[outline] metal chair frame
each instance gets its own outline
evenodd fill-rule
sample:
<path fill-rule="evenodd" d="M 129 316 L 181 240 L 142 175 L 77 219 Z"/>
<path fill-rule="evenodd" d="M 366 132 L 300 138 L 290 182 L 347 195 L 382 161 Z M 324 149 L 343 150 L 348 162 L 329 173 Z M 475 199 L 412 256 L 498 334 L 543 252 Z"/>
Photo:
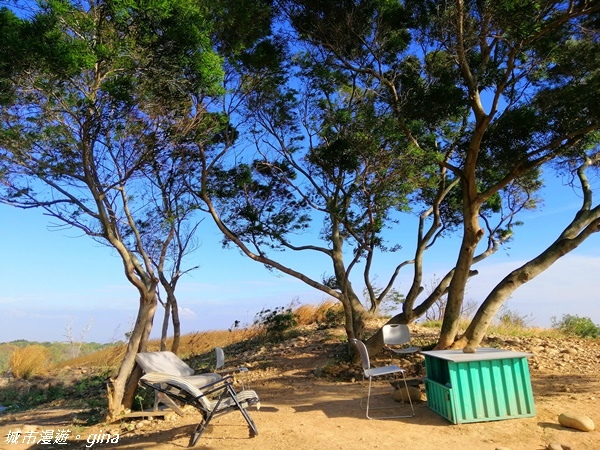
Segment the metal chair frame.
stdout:
<path fill-rule="evenodd" d="M 239 410 L 248 425 L 250 438 L 255 437 L 258 433 L 256 425 L 246 410 L 248 406 L 260 407 L 260 401 L 255 391 L 247 390 L 236 392 L 233 387 L 233 376 L 228 376 L 200 388 L 191 384 L 182 378 L 166 374 L 152 372 L 143 376 L 140 380 L 140 385 L 153 389 L 175 401 L 190 405 L 196 408 L 203 417 L 190 436 L 189 447 L 194 446 L 202 435 L 212 418 Z"/>
<path fill-rule="evenodd" d="M 352 339 L 353 344 L 355 345 L 361 357 L 363 372 L 363 380 L 368 379 L 368 389 L 366 407 L 364 404 L 364 397 L 361 397 L 360 405 L 362 409 L 366 409 L 366 417 L 369 419 L 382 419 L 405 418 L 414 417 L 415 413 L 405 374 L 405 370 L 395 365 L 391 365 L 375 368 L 371 368 L 370 360 L 367 349 L 364 343 L 357 339 Z M 397 408 L 399 406 L 374 407 L 370 407 L 372 383 L 374 377 L 394 374 L 401 374 L 410 407 L 411 414 L 405 415 L 396 415 L 372 417 L 368 414 L 370 410 L 388 409 Z"/>

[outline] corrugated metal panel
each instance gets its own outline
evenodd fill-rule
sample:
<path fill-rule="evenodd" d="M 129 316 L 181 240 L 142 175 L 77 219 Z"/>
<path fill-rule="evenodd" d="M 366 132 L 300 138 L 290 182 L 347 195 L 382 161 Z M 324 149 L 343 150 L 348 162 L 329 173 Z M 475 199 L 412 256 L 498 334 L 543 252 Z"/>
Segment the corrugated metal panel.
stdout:
<path fill-rule="evenodd" d="M 430 405 L 429 401 L 429 390 L 427 391 L 429 407 L 454 423 L 465 423 L 535 416 L 535 411 L 527 359 L 523 357 L 476 361 L 456 362 L 446 361 L 426 356 L 426 363 L 428 374 L 430 380 L 449 375 L 449 383 L 445 387 L 448 391 L 447 405 L 443 405 L 443 400 L 439 393 L 440 387 L 432 383 L 428 383 L 434 397 Z M 440 371 L 440 361 L 447 364 L 447 369 Z M 449 410 L 453 412 L 454 421 L 447 412 Z"/>
<path fill-rule="evenodd" d="M 454 404 L 451 400 L 451 393 L 449 388 L 431 380 L 425 379 L 425 386 L 427 394 L 427 400 L 429 408 L 430 408 L 451 422 L 455 423 L 455 415 L 453 406 Z"/>

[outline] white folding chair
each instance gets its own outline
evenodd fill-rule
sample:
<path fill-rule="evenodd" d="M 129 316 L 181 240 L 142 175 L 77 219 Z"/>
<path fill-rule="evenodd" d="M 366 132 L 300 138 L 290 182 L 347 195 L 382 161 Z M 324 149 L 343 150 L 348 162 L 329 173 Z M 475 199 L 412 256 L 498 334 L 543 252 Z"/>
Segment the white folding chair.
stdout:
<path fill-rule="evenodd" d="M 364 397 L 361 397 L 361 408 L 366 409 L 366 416 L 369 419 L 380 419 L 403 418 L 414 417 L 415 413 L 407 383 L 404 369 L 394 365 L 390 365 L 376 368 L 371 368 L 370 360 L 367 349 L 364 343 L 357 339 L 352 339 L 352 341 L 356 347 L 360 355 L 363 369 L 363 380 L 368 379 L 369 383 L 368 388 L 366 407 L 364 405 Z M 375 377 L 401 373 L 411 411 L 411 414 L 407 415 L 399 415 L 375 417 L 369 417 L 369 409 L 387 409 L 396 408 L 399 406 L 372 407 L 370 406 L 372 382 L 374 377 Z"/>
<path fill-rule="evenodd" d="M 382 331 L 384 344 L 385 348 L 398 355 L 406 355 L 419 352 L 421 348 L 412 346 L 406 347 L 406 344 L 409 344 L 411 339 L 410 331 L 407 325 L 403 324 L 388 324 L 383 326 Z"/>

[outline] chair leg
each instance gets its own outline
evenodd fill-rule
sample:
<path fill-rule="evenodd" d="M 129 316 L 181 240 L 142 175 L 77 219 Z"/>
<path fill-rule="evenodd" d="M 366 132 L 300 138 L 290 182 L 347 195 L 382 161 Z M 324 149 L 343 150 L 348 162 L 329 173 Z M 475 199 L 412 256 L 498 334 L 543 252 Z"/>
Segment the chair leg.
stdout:
<path fill-rule="evenodd" d="M 256 426 L 254 422 L 248 413 L 238 400 L 235 392 L 231 386 L 226 386 L 230 396 L 233 400 L 237 406 L 247 423 L 249 428 L 249 437 L 252 438 L 258 435 L 258 431 Z"/>
<path fill-rule="evenodd" d="M 399 415 L 387 416 L 373 417 L 369 416 L 369 409 L 392 409 L 396 406 L 379 407 L 375 408 L 370 407 L 371 390 L 372 384 L 372 377 L 369 377 L 369 381 L 367 397 L 366 410 L 366 417 L 371 420 L 376 419 L 386 419 L 403 418 L 407 418 L 414 417 L 415 413 L 414 409 L 408 388 L 406 377 L 403 371 L 402 375 L 404 383 L 407 396 L 412 414 L 408 415 Z M 363 398 L 361 398 L 361 408 L 365 408 L 363 405 Z"/>
<path fill-rule="evenodd" d="M 249 428 L 249 437 L 252 438 L 258 435 L 258 430 L 253 420 L 237 399 L 235 392 L 229 384 L 224 392 L 221 395 L 213 410 L 208 413 L 202 411 L 202 421 L 197 426 L 191 436 L 188 447 L 193 447 L 202 435 L 212 418 L 215 414 L 221 401 L 223 400 L 226 394 L 230 396 L 243 416 L 247 423 Z"/>
<path fill-rule="evenodd" d="M 202 418 L 200 422 L 196 427 L 191 435 L 188 447 L 194 447 L 197 442 L 202 435 L 209 423 L 212 417 L 212 413 L 207 415 L 203 412 L 201 412 Z"/>
<path fill-rule="evenodd" d="M 406 379 L 406 375 L 403 371 L 402 374 L 402 375 L 405 387 L 407 398 L 408 398 L 412 414 L 411 416 L 403 416 L 406 417 L 414 417 L 415 415 L 414 407 L 412 401 L 408 387 L 407 381 Z"/>
<path fill-rule="evenodd" d="M 369 415 L 370 397 L 371 395 L 372 379 L 373 378 L 369 377 L 368 395 L 367 397 L 366 416 L 368 419 L 372 419 Z"/>

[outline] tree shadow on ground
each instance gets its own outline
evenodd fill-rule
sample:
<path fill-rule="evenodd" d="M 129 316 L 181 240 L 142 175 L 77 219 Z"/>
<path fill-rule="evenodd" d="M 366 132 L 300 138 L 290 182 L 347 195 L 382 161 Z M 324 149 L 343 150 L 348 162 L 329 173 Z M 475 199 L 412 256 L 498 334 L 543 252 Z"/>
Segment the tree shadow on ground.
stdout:
<path fill-rule="evenodd" d="M 589 375 L 563 374 L 539 374 L 532 377 L 532 385 L 534 396 L 554 396 L 567 394 L 588 393 L 597 393 L 599 388 L 597 378 Z"/>

